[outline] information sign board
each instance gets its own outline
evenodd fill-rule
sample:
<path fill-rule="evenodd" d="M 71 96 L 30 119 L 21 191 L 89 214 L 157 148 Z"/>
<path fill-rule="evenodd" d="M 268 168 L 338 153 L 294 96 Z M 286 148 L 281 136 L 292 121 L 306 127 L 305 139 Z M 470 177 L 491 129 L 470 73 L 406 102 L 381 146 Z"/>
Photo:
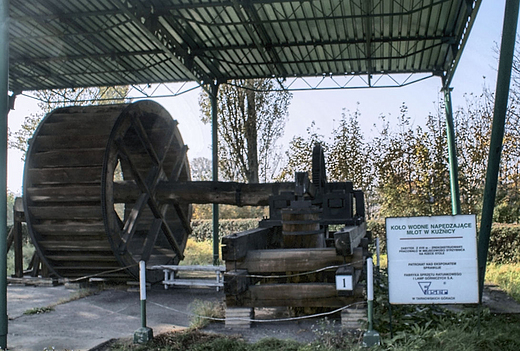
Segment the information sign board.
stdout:
<path fill-rule="evenodd" d="M 448 216 L 386 218 L 386 224 L 389 284 L 389 299 L 391 304 L 455 304 L 478 303 L 478 277 L 476 231 L 476 215 L 457 215 Z"/>

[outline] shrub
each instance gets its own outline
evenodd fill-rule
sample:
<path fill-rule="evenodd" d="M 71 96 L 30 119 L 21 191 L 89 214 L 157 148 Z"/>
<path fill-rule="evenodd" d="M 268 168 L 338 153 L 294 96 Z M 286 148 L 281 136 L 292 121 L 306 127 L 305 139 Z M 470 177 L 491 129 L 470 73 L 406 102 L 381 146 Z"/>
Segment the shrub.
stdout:
<path fill-rule="evenodd" d="M 491 232 L 488 255 L 488 261 L 495 263 L 516 263 L 520 262 L 520 225 L 493 223 Z"/>
<path fill-rule="evenodd" d="M 189 238 L 187 242 L 186 247 L 184 252 L 185 258 L 181 261 L 180 265 L 211 265 L 213 262 L 213 248 L 212 241 L 197 241 L 193 238 Z"/>

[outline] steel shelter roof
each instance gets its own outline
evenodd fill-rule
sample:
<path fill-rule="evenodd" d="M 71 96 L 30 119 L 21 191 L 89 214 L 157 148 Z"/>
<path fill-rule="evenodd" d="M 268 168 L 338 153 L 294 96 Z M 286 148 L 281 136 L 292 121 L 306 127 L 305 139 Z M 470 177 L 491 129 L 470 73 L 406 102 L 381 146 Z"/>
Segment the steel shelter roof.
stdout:
<path fill-rule="evenodd" d="M 217 80 L 221 82 L 232 79 L 368 75 L 403 73 L 429 73 L 443 77 L 449 85 L 481 0 L 198 0 L 11 0 L 10 5 L 10 91 L 17 91 L 72 87 L 122 85 L 167 82 L 196 81 L 201 84 Z"/>

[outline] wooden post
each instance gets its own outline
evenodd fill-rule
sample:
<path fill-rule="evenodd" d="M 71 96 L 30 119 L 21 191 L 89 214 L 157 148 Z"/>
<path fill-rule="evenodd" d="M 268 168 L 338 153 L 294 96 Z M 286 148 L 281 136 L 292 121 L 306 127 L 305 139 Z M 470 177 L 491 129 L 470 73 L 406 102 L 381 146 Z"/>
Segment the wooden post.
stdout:
<path fill-rule="evenodd" d="M 23 278 L 23 246 L 22 227 L 22 223 L 24 219 L 23 205 L 22 198 L 16 198 L 15 203 L 13 207 L 13 216 L 14 220 L 13 227 L 14 253 L 15 272 L 14 275 L 17 278 Z"/>
<path fill-rule="evenodd" d="M 213 82 L 211 85 L 211 94 L 210 92 L 212 119 L 212 180 L 216 182 L 218 179 L 218 165 L 219 161 L 218 156 L 218 90 L 219 86 L 218 82 Z M 213 206 L 212 216 L 213 224 L 213 264 L 218 266 L 219 262 L 219 207 L 218 203 L 214 203 Z"/>

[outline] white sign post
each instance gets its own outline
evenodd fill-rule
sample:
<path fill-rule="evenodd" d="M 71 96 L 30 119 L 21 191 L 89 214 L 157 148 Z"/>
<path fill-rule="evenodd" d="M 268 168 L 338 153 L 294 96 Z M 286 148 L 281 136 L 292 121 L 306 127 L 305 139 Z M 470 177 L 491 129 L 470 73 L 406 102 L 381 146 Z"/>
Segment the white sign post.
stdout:
<path fill-rule="evenodd" d="M 391 304 L 455 304 L 478 303 L 478 275 L 477 260 L 476 219 L 475 215 L 448 216 L 386 218 L 389 286 L 389 299 Z"/>

